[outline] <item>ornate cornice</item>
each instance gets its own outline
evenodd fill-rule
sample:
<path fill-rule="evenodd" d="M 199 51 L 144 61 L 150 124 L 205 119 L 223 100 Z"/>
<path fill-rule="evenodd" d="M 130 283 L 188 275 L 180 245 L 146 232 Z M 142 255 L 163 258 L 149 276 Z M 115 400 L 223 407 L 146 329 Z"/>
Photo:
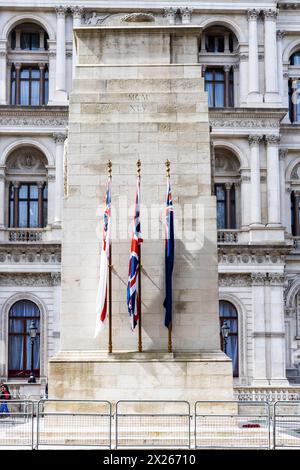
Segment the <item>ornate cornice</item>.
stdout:
<path fill-rule="evenodd" d="M 281 265 L 285 263 L 286 256 L 292 249 L 292 247 L 267 247 L 242 245 L 238 244 L 234 245 L 224 245 L 218 244 L 218 262 L 224 265 L 242 265 L 246 266 L 261 265 Z"/>
<path fill-rule="evenodd" d="M 228 108 L 217 108 L 209 110 L 210 125 L 213 127 L 225 128 L 257 129 L 279 129 L 282 118 L 286 115 L 286 110 L 266 110 L 258 109 L 240 108 L 232 110 Z"/>
<path fill-rule="evenodd" d="M 53 107 L 49 106 L 35 107 L 17 107 L 4 105 L 0 107 L 0 127 L 11 127 L 9 126 L 18 127 L 54 127 L 52 128 L 60 127 L 64 128 L 67 127 L 68 121 L 68 107 Z"/>
<path fill-rule="evenodd" d="M 252 285 L 251 276 L 248 274 L 235 274 L 221 273 L 223 274 L 219 274 L 219 287 L 248 287 Z"/>
<path fill-rule="evenodd" d="M 61 262 L 61 246 L 58 244 L 41 245 L 35 243 L 34 245 L 28 244 L 25 245 L 21 243 L 12 245 L 10 244 L 4 244 L 0 246 L 0 266 L 6 264 L 15 265 L 26 264 L 30 265 L 35 264 L 43 265 L 60 264 Z"/>
<path fill-rule="evenodd" d="M 285 3 L 280 3 L 279 6 L 280 9 L 291 10 L 300 9 L 300 2 L 287 2 Z"/>
<path fill-rule="evenodd" d="M 0 273 L 0 286 L 12 286 L 25 287 L 52 286 L 60 284 L 60 273 L 57 272 L 53 273 Z"/>

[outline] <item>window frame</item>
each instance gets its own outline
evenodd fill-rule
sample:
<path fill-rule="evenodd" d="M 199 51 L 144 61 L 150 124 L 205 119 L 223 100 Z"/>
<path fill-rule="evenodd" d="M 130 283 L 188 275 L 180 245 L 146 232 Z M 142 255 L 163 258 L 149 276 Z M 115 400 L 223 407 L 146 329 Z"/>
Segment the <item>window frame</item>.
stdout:
<path fill-rule="evenodd" d="M 234 336 L 236 337 L 237 345 L 237 372 L 236 374 L 233 368 L 233 377 L 237 379 L 240 375 L 239 350 L 239 328 L 238 313 L 237 309 L 233 303 L 227 300 L 219 300 L 219 314 L 220 336 L 220 346 L 222 351 L 224 352 L 224 346 L 223 341 L 222 332 L 221 328 L 225 321 L 230 320 L 235 320 L 236 322 L 236 332 L 233 333 L 229 332 L 229 336 Z M 235 316 L 222 316 L 220 315 L 221 309 L 221 303 L 224 303 L 229 304 L 236 314 Z"/>

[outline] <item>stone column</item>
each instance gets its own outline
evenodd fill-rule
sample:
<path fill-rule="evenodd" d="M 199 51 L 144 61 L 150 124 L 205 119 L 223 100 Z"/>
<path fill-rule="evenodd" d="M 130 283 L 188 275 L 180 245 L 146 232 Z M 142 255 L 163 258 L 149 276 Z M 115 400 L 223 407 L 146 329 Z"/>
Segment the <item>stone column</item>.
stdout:
<path fill-rule="evenodd" d="M 4 105 L 7 104 L 6 98 L 7 92 L 7 60 L 6 43 L 2 45 L 0 42 L 0 48 L 1 46 L 0 53 L 0 105 Z"/>
<path fill-rule="evenodd" d="M 249 194 L 251 189 L 250 182 L 250 177 L 248 173 L 248 170 L 242 170 L 241 173 L 241 227 L 244 228 L 248 226 L 250 222 L 250 203 Z"/>
<path fill-rule="evenodd" d="M 45 70 L 45 65 L 44 63 L 40 63 L 39 65 L 40 77 L 40 81 L 39 100 L 39 104 L 40 106 L 44 104 L 45 104 L 44 99 L 44 92 L 45 76 L 44 78 Z"/>
<path fill-rule="evenodd" d="M 3 166 L 4 167 L 0 167 L 0 206 L 2 209 L 0 212 L 0 229 L 4 228 L 5 224 L 5 211 L 4 209 L 6 205 L 5 200 L 5 167 Z"/>
<path fill-rule="evenodd" d="M 251 179 L 251 225 L 261 225 L 261 195 L 260 172 L 260 158 L 259 145 L 262 139 L 262 135 L 249 135 L 250 157 Z"/>
<path fill-rule="evenodd" d="M 41 228 L 43 227 L 43 194 L 44 182 L 38 182 L 37 187 L 38 185 L 38 227 Z"/>
<path fill-rule="evenodd" d="M 232 228 L 231 225 L 231 191 L 232 183 L 226 183 L 225 186 L 226 194 L 225 198 L 226 212 L 226 228 L 228 229 Z"/>
<path fill-rule="evenodd" d="M 268 337 L 267 339 L 268 345 L 267 349 L 268 353 L 268 372 L 269 384 L 272 386 L 287 386 L 286 371 L 285 331 L 284 316 L 284 302 L 283 298 L 284 282 L 284 275 L 281 273 L 268 273 L 268 281 L 266 287 L 269 291 L 268 300 L 268 307 L 266 304 L 267 316 L 267 329 Z"/>
<path fill-rule="evenodd" d="M 16 90 L 16 95 L 15 104 L 18 105 L 20 104 L 20 77 L 21 63 L 16 63 L 14 64 L 16 75 L 16 80 L 15 84 Z"/>
<path fill-rule="evenodd" d="M 48 68 L 49 66 L 49 97 L 48 104 L 52 104 L 55 100 L 56 77 L 55 69 L 56 67 L 56 53 L 54 49 L 53 48 L 53 44 L 49 43 L 49 50 L 48 54 L 49 60 Z"/>
<path fill-rule="evenodd" d="M 290 212 L 290 206 L 287 210 L 286 197 L 287 199 L 285 184 L 285 161 L 288 153 L 288 149 L 280 149 L 279 152 L 280 177 L 280 202 L 281 220 L 282 224 L 289 230 L 288 216 Z"/>
<path fill-rule="evenodd" d="M 287 108 L 289 111 L 289 74 L 288 71 L 284 71 L 286 72 L 283 72 L 283 79 L 282 83 L 283 89 L 283 107 Z M 288 110 L 285 116 L 282 121 L 284 123 L 288 123 L 289 125 L 290 121 L 291 123 L 290 118 L 289 112 Z"/>
<path fill-rule="evenodd" d="M 279 166 L 279 154 L 278 147 L 280 139 L 280 135 L 266 135 L 267 153 L 267 189 L 268 211 L 268 226 L 276 226 L 280 225 L 280 189 Z"/>
<path fill-rule="evenodd" d="M 240 105 L 245 104 L 246 104 L 248 91 L 248 55 L 243 53 L 239 56 L 240 61 L 239 64 L 239 81 L 240 101 Z"/>
<path fill-rule="evenodd" d="M 63 191 L 63 165 L 64 143 L 66 135 L 62 133 L 54 133 L 53 136 L 55 141 L 56 147 L 56 153 L 55 164 L 56 168 L 55 175 L 55 206 L 54 225 L 61 227 L 62 215 Z"/>
<path fill-rule="evenodd" d="M 258 10 L 252 9 L 248 11 L 248 19 L 249 27 L 248 31 L 249 43 L 249 61 L 248 80 L 249 78 L 248 87 L 248 102 L 253 103 L 262 102 L 262 97 L 259 91 L 259 73 L 258 50 L 258 37 L 257 26 Z"/>
<path fill-rule="evenodd" d="M 268 103 L 278 103 L 279 99 L 278 92 L 278 82 L 277 59 L 276 35 L 276 25 L 277 11 L 272 9 L 264 10 L 264 18 L 265 22 L 264 35 L 264 50 L 265 72 L 265 90 L 264 101 Z"/>
<path fill-rule="evenodd" d="M 49 166 L 47 168 L 48 174 L 47 178 L 48 188 L 48 201 L 47 220 L 47 224 L 48 226 L 52 226 L 54 224 L 56 196 L 55 197 L 56 192 L 55 185 L 55 167 Z"/>
<path fill-rule="evenodd" d="M 72 52 L 73 50 L 72 60 L 73 58 L 72 65 L 72 76 L 73 80 L 75 76 L 76 60 L 77 60 L 76 54 L 76 50 L 74 36 L 74 29 L 80 26 L 81 24 L 81 19 L 83 11 L 83 8 L 80 6 L 72 6 L 71 9 L 73 17 L 73 45 Z"/>
<path fill-rule="evenodd" d="M 66 92 L 66 43 L 65 22 L 66 8 L 62 6 L 58 6 L 55 8 L 57 16 L 57 26 L 56 49 L 56 91 L 62 92 Z"/>
<path fill-rule="evenodd" d="M 13 221 L 13 227 L 18 227 L 19 217 L 19 192 L 20 182 L 13 182 L 14 194 L 14 200 Z"/>
<path fill-rule="evenodd" d="M 252 386 L 264 386 L 268 385 L 267 375 L 266 352 L 266 337 L 265 332 L 266 328 L 265 321 L 265 284 L 267 277 L 265 273 L 251 273 L 252 283 L 252 309 L 253 331 L 253 381 Z"/>
<path fill-rule="evenodd" d="M 228 107 L 229 105 L 229 75 L 231 67 L 232 66 L 227 65 L 223 67 L 225 76 L 225 107 Z"/>
<path fill-rule="evenodd" d="M 278 88 L 279 94 L 282 104 L 286 103 L 285 102 L 284 92 L 283 77 L 283 41 L 282 41 L 285 34 L 285 32 L 283 31 L 277 31 L 277 60 L 278 84 Z"/>

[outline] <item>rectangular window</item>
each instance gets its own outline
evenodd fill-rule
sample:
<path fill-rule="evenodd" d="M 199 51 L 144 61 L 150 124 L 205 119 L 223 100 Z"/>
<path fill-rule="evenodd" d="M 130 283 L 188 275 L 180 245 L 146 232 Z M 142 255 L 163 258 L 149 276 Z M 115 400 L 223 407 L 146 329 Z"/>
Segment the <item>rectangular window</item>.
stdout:
<path fill-rule="evenodd" d="M 205 72 L 205 89 L 208 93 L 208 101 L 209 107 L 225 107 L 225 81 L 224 72 L 220 69 L 210 69 Z"/>
<path fill-rule="evenodd" d="M 40 40 L 39 35 L 40 37 L 39 33 L 30 33 L 22 32 L 21 35 L 21 49 L 24 50 L 39 50 Z"/>
<path fill-rule="evenodd" d="M 219 230 L 223 229 L 226 229 L 226 199 L 225 186 L 222 184 L 216 184 L 215 187 L 215 192 L 217 200 L 217 229 Z"/>

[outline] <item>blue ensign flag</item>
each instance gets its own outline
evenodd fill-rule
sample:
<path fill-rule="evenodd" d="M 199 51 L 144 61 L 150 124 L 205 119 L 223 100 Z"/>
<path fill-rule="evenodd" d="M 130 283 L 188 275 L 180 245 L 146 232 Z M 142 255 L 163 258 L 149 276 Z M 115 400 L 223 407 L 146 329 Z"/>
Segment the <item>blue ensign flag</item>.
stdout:
<path fill-rule="evenodd" d="M 166 230 L 165 247 L 165 298 L 164 302 L 165 314 L 165 326 L 170 329 L 172 328 L 172 280 L 174 261 L 174 230 L 173 211 L 172 192 L 171 194 L 170 178 L 168 178 L 167 183 L 167 197 L 165 213 Z"/>

